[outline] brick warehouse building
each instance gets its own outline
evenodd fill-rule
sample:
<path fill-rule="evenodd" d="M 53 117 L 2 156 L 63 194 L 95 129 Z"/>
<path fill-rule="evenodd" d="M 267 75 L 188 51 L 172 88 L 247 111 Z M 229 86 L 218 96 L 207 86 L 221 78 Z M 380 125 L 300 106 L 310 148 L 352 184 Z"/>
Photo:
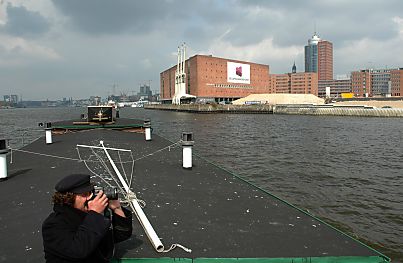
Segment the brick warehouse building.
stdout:
<path fill-rule="evenodd" d="M 392 96 L 403 96 L 403 68 L 401 68 L 397 69 L 391 70 L 391 88 Z"/>
<path fill-rule="evenodd" d="M 278 93 L 299 94 L 309 94 L 318 95 L 318 84 L 317 73 L 307 72 L 302 72 L 298 73 L 294 73 L 278 74 L 274 74 L 270 75 L 271 79 L 272 87 L 272 93 Z"/>
<path fill-rule="evenodd" d="M 186 78 L 186 93 L 196 96 L 199 101 L 230 101 L 244 97 L 254 93 L 271 93 L 271 86 L 269 72 L 269 66 L 265 65 L 241 61 L 226 59 L 203 55 L 196 55 L 186 60 L 185 66 Z M 175 94 L 175 76 L 176 66 L 174 66 L 160 73 L 161 102 L 169 102 Z M 229 79 L 230 75 L 235 76 L 236 72 L 228 72 L 228 67 L 235 65 L 243 68 L 243 79 Z"/>
<path fill-rule="evenodd" d="M 232 101 L 252 94 L 273 93 L 285 93 L 285 87 L 277 87 L 276 80 L 281 74 L 269 75 L 269 65 L 260 64 L 248 62 L 203 55 L 196 55 L 186 60 L 185 66 L 186 80 L 186 93 L 196 96 L 199 102 L 213 101 L 217 102 L 224 101 Z M 176 65 L 160 73 L 160 94 L 162 103 L 171 103 L 173 97 L 175 93 L 175 73 Z M 317 96 L 317 77 L 310 73 L 297 73 L 294 78 L 297 77 L 295 83 L 297 84 L 296 89 L 292 89 L 288 88 L 289 93 L 311 93 Z M 311 86 L 307 87 L 300 87 L 301 82 Z M 301 75 L 305 76 L 301 80 Z M 312 82 L 309 80 L 313 78 Z"/>

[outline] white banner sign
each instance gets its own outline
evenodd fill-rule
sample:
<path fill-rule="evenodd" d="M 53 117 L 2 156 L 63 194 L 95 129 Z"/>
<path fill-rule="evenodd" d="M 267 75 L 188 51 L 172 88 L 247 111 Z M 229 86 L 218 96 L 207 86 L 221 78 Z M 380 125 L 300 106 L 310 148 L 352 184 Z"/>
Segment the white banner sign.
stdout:
<path fill-rule="evenodd" d="M 244 64 L 231 62 L 227 62 L 227 82 L 236 83 L 250 84 L 250 65 L 248 64 Z"/>

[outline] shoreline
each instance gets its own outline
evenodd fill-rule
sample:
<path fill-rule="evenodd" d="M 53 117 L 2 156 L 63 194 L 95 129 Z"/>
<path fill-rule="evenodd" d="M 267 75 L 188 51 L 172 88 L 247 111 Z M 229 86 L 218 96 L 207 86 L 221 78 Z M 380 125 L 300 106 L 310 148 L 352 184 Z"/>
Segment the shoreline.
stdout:
<path fill-rule="evenodd" d="M 393 105 L 398 103 L 402 105 L 402 108 L 394 107 L 387 105 L 383 105 L 382 107 L 388 106 L 385 108 L 380 108 L 370 105 L 374 103 L 343 103 L 317 105 L 309 104 L 284 104 L 272 105 L 268 104 L 246 105 L 240 105 L 200 104 L 190 104 L 174 105 L 170 104 L 148 105 L 144 105 L 144 109 L 171 111 L 205 114 L 231 113 L 236 114 L 279 114 L 302 115 L 344 116 L 369 117 L 403 117 L 403 106 L 403 102 L 396 102 Z"/>

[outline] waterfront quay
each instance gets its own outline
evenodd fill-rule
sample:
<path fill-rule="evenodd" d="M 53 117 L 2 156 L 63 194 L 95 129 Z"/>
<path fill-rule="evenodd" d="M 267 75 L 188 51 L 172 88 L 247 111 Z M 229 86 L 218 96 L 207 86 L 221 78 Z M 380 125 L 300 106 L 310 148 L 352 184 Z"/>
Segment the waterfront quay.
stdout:
<path fill-rule="evenodd" d="M 279 114 L 302 115 L 338 116 L 374 117 L 403 117 L 403 108 L 378 108 L 370 106 L 360 105 L 341 105 L 325 104 L 321 105 L 303 104 L 286 104 L 272 105 L 268 104 L 246 105 L 235 105 L 227 104 L 229 105 L 213 104 L 183 104 L 179 105 L 167 104 L 161 104 L 157 105 L 144 105 L 146 109 L 160 110 L 184 112 L 195 113 L 217 113 L 262 114 Z"/>
<path fill-rule="evenodd" d="M 169 104 L 150 104 L 148 105 L 144 105 L 145 110 L 146 109 L 162 110 L 173 111 L 185 112 L 196 113 L 238 113 L 261 114 L 273 114 L 273 106 L 268 104 L 246 105 L 240 105 L 224 104 L 226 105 L 218 104 L 183 104 L 179 105 Z"/>

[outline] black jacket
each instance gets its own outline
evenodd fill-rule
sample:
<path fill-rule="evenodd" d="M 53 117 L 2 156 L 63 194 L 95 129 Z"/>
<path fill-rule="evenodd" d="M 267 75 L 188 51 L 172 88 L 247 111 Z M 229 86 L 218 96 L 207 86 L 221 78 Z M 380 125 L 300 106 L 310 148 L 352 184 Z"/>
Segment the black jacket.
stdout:
<path fill-rule="evenodd" d="M 126 218 L 113 214 L 111 227 L 111 220 L 103 215 L 90 210 L 89 214 L 69 206 L 55 205 L 54 206 L 54 212 L 49 215 L 42 225 L 42 232 L 44 249 L 46 262 L 50 263 L 57 262 L 109 262 L 113 254 L 115 243 L 128 239 L 132 233 L 132 217 L 131 212 L 123 207 Z"/>

